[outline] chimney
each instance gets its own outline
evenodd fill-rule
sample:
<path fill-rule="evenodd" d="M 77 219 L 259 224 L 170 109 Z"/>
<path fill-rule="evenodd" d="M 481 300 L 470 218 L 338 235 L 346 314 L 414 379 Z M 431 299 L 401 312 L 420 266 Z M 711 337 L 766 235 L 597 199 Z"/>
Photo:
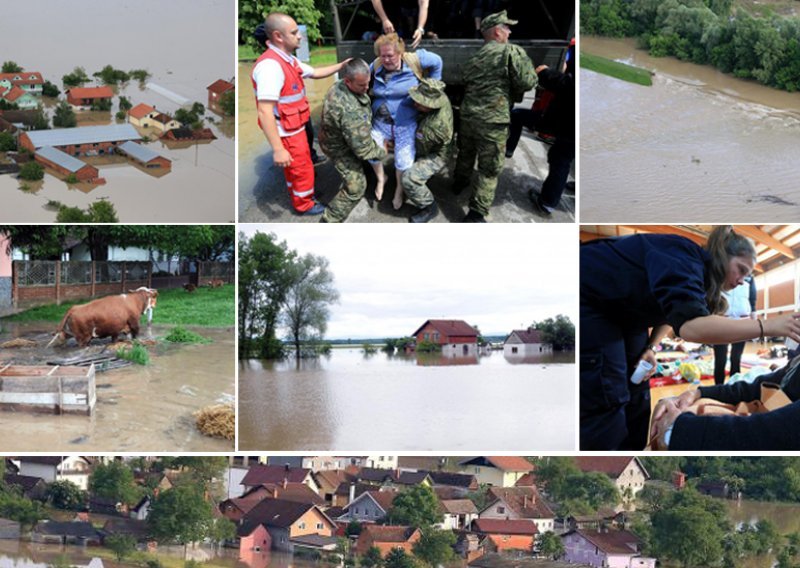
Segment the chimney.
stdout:
<path fill-rule="evenodd" d="M 349 491 L 349 500 L 348 504 L 353 502 L 355 498 L 355 483 L 351 482 L 350 484 Z"/>

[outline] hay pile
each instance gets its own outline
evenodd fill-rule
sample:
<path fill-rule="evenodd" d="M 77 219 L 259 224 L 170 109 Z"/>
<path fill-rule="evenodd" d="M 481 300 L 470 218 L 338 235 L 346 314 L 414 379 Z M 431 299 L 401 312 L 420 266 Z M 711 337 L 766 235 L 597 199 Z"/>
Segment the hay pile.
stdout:
<path fill-rule="evenodd" d="M 196 425 L 199 431 L 206 436 L 223 438 L 229 440 L 234 440 L 235 436 L 235 413 L 233 405 L 225 404 L 219 404 L 206 407 L 193 414 L 196 419 Z"/>
<path fill-rule="evenodd" d="M 15 338 L 17 339 L 10 340 L 0 344 L 0 348 L 19 348 L 36 347 L 38 342 L 22 338 Z"/>

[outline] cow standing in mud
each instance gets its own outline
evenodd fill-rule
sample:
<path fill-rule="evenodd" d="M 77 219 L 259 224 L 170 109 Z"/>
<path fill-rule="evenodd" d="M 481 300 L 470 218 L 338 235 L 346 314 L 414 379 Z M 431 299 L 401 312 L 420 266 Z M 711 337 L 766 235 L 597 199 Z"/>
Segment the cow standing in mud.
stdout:
<path fill-rule="evenodd" d="M 151 322 L 153 310 L 156 305 L 158 291 L 145 287 L 141 287 L 126 294 L 101 298 L 82 305 L 73 306 L 66 313 L 48 347 L 60 338 L 59 344 L 63 344 L 71 336 L 75 338 L 79 346 L 86 346 L 94 338 L 110 337 L 114 343 L 121 333 L 129 333 L 133 339 L 138 335 L 140 319 L 143 313 L 148 312 L 148 326 Z"/>

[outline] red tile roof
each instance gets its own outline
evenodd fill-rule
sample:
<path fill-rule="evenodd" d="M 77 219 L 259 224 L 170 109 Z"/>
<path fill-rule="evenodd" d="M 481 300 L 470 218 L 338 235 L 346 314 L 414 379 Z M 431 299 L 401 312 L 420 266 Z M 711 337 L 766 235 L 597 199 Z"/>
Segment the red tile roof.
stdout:
<path fill-rule="evenodd" d="M 75 98 L 112 98 L 114 94 L 111 88 L 107 86 L 100 87 L 78 87 L 67 90 L 67 94 Z"/>
<path fill-rule="evenodd" d="M 31 85 L 36 84 L 43 84 L 44 81 L 40 72 L 33 72 L 23 71 L 16 73 L 0 73 L 0 80 L 7 79 L 14 85 L 23 84 L 27 84 Z"/>
<path fill-rule="evenodd" d="M 554 518 L 555 515 L 548 505 L 543 501 L 535 487 L 529 486 L 527 487 L 511 487 L 507 488 L 497 487 L 490 487 L 487 495 L 490 499 L 491 504 L 502 499 L 507 505 L 511 509 L 518 515 L 523 518 L 530 519 Z"/>
<path fill-rule="evenodd" d="M 574 457 L 577 468 L 585 472 L 601 472 L 613 477 L 619 477 L 631 463 L 634 459 L 649 478 L 646 471 L 636 457 L 628 456 L 611 456 L 607 457 L 603 456 Z"/>
<path fill-rule="evenodd" d="M 535 535 L 539 533 L 535 523 L 525 520 L 478 519 L 473 522 L 473 531 L 486 534 L 498 534 Z"/>
<path fill-rule="evenodd" d="M 511 334 L 517 334 L 523 344 L 531 344 L 542 343 L 541 335 L 539 330 L 529 328 L 522 330 L 513 330 Z"/>
<path fill-rule="evenodd" d="M 207 90 L 220 94 L 224 93 L 235 88 L 233 84 L 227 81 L 219 79 L 207 87 Z"/>
<path fill-rule="evenodd" d="M 621 530 L 610 530 L 602 532 L 587 530 L 577 530 L 574 532 L 582 536 L 606 554 L 636 554 L 642 543 L 641 539 L 629 531 Z"/>
<path fill-rule="evenodd" d="M 535 473 L 529 472 L 524 475 L 518 479 L 514 486 L 518 487 L 535 486 L 536 480 Z"/>
<path fill-rule="evenodd" d="M 14 86 L 1 95 L 5 100 L 10 102 L 14 102 L 27 92 L 17 86 Z"/>
<path fill-rule="evenodd" d="M 247 487 L 258 485 L 273 483 L 282 483 L 284 479 L 288 482 L 304 482 L 307 477 L 310 473 L 310 469 L 302 468 L 294 468 L 283 466 L 259 465 L 251 466 L 242 480 L 241 484 Z"/>
<path fill-rule="evenodd" d="M 411 335 L 416 336 L 425 326 L 429 324 L 441 333 L 446 334 L 451 336 L 455 335 L 462 336 L 473 336 L 477 337 L 477 331 L 463 320 L 428 320 Z"/>
<path fill-rule="evenodd" d="M 155 108 L 146 104 L 142 103 L 135 106 L 128 111 L 128 115 L 136 119 L 140 119 L 144 117 L 155 110 Z"/>
<path fill-rule="evenodd" d="M 372 537 L 373 542 L 392 542 L 401 543 L 406 542 L 419 530 L 413 527 L 384 525 L 364 524 L 361 533 L 362 537 L 365 533 Z"/>
<path fill-rule="evenodd" d="M 497 468 L 506 471 L 521 471 L 528 472 L 534 469 L 533 465 L 529 461 L 522 457 L 516 456 L 486 456 L 486 460 Z"/>
<path fill-rule="evenodd" d="M 468 499 L 444 499 L 439 502 L 440 512 L 458 515 L 461 514 L 477 514 L 477 509 L 474 503 Z"/>

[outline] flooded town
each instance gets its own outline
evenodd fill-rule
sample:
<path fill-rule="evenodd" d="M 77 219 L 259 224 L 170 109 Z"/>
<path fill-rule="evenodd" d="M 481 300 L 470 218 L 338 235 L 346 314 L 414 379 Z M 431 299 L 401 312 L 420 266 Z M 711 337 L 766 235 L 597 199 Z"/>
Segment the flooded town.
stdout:
<path fill-rule="evenodd" d="M 783 474 L 797 475 L 798 457 L 676 457 L 652 456 L 530 457 L 494 455 L 299 455 L 229 456 L 28 456 L 3 458 L 3 484 L 0 489 L 0 566 L 18 568 L 182 565 L 217 567 L 280 568 L 331 565 L 435 566 L 485 568 L 516 566 L 557 568 L 571 566 L 603 568 L 612 558 L 629 566 L 704 566 L 720 561 L 739 568 L 762 568 L 797 561 L 799 497 L 781 481 Z"/>
<path fill-rule="evenodd" d="M 100 7 L 84 0 L 67 4 L 36 1 L 4 7 L 5 23 L 28 21 L 36 14 L 48 13 L 38 28 L 39 49 L 5 50 L 3 56 L 8 68 L 0 77 L 0 135 L 13 136 L 14 147 L 4 147 L 0 155 L 0 189 L 3 199 L 0 222 L 48 222 L 76 219 L 62 211 L 91 211 L 94 204 L 106 202 L 112 205 L 117 219 L 89 217 L 88 221 L 157 222 L 234 222 L 235 125 L 233 113 L 234 69 L 226 30 L 234 25 L 234 5 L 224 0 L 178 1 L 165 4 L 151 0 L 135 4 L 111 3 Z M 29 36 L 25 26 L 5 25 L 2 34 L 8 46 L 25 47 Z M 230 104 L 226 112 L 221 101 L 227 91 Z M 176 49 L 172 46 L 193 44 L 193 49 Z M 145 13 L 159 12 L 159 18 L 146 18 Z M 147 19 L 146 31 L 137 23 Z M 70 21 L 68 36 L 62 23 Z"/>

